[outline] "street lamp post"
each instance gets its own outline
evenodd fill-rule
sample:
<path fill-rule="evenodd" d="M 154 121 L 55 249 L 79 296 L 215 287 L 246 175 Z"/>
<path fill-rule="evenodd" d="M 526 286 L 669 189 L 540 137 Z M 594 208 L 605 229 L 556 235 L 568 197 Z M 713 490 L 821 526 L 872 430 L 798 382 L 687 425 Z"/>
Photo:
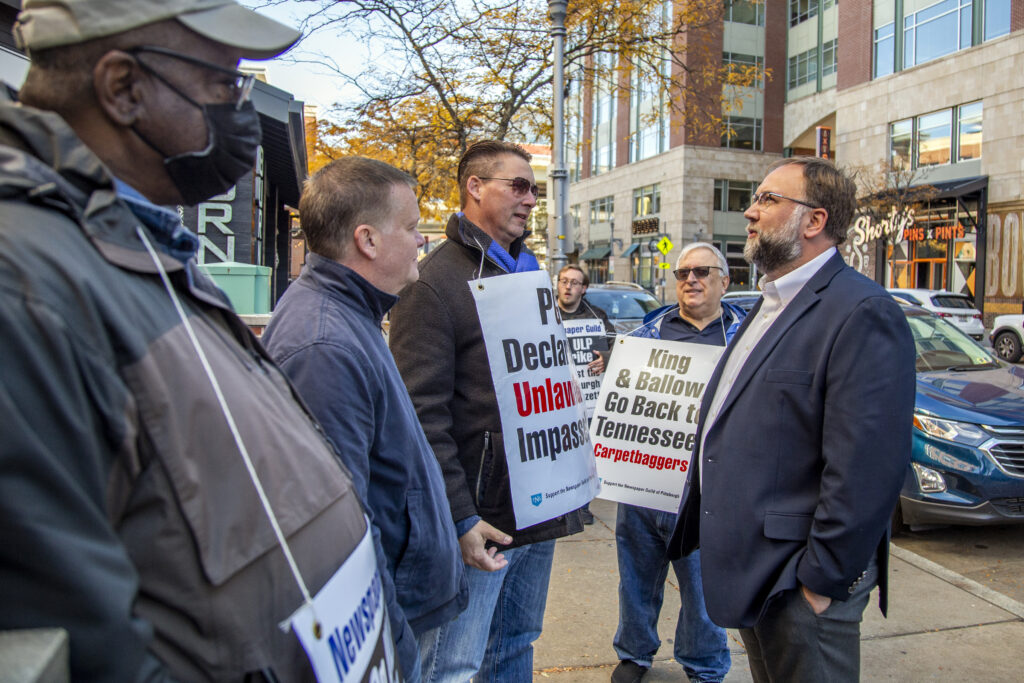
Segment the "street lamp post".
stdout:
<path fill-rule="evenodd" d="M 564 79 L 564 45 L 566 33 L 565 24 L 568 0 L 548 0 L 549 16 L 551 23 L 550 33 L 554 43 L 553 78 L 554 104 L 553 111 L 553 134 L 552 168 L 549 175 L 551 181 L 555 236 L 552 255 L 550 259 L 551 272 L 557 274 L 566 263 L 565 245 L 567 240 L 566 219 L 568 172 L 565 166 L 564 155 L 565 122 L 564 109 L 565 102 Z"/>

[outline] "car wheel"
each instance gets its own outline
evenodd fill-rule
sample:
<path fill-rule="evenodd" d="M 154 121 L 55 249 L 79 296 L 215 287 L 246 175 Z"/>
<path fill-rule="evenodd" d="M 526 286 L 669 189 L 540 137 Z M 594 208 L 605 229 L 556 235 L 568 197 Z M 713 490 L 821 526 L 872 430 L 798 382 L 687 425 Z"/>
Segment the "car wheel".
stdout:
<path fill-rule="evenodd" d="M 1018 362 L 1021 358 L 1022 354 L 1021 341 L 1015 333 L 1010 331 L 1006 331 L 999 334 L 994 340 L 993 347 L 1000 358 L 1009 362 Z"/>

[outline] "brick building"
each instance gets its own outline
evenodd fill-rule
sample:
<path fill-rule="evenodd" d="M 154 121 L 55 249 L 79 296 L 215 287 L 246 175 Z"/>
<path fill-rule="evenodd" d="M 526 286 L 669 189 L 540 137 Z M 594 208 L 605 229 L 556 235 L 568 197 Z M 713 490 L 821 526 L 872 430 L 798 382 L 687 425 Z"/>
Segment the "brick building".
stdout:
<path fill-rule="evenodd" d="M 632 280 L 657 291 L 669 270 L 656 267 L 660 261 L 673 263 L 681 245 L 699 238 L 717 243 L 730 260 L 734 289 L 753 289 L 757 276 L 741 258 L 746 226 L 741 213 L 768 165 L 782 156 L 816 153 L 823 142 L 839 165 L 866 168 L 885 160 L 906 169 L 911 183 L 932 186 L 932 199 L 896 232 L 892 226 L 858 223 L 843 250 L 848 262 L 887 286 L 943 288 L 970 293 L 987 315 L 1020 311 L 1024 295 L 1024 57 L 1024 1 L 1015 0 L 727 0 L 722 26 L 704 37 L 720 47 L 723 62 L 765 65 L 772 77 L 749 92 L 741 108 L 723 116 L 734 133 L 713 139 L 688 133 L 685 121 L 633 72 L 622 90 L 573 79 L 569 144 L 571 225 L 576 229 L 579 260 L 588 266 L 594 279 Z M 664 234 L 675 246 L 665 257 L 652 246 Z M 683 0 L 667 0 L 667 13 Z"/>

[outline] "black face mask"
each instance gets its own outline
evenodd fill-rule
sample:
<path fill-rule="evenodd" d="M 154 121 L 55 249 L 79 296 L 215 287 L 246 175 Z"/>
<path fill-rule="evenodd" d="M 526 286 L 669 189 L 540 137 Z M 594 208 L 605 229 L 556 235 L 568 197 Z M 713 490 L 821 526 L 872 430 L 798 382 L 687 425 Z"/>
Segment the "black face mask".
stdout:
<path fill-rule="evenodd" d="M 165 169 L 187 205 L 194 205 L 210 197 L 223 193 L 233 186 L 237 180 L 254 167 L 261 138 L 261 130 L 258 115 L 252 102 L 246 101 L 239 110 L 233 103 L 201 105 L 208 132 L 208 143 L 202 151 L 184 153 L 164 159 Z"/>
<path fill-rule="evenodd" d="M 239 107 L 236 103 L 200 104 L 179 90 L 158 74 L 147 68 L 161 82 L 188 102 L 202 111 L 208 134 L 207 144 L 202 150 L 180 154 L 170 157 L 133 126 L 132 130 L 149 146 L 164 158 L 165 169 L 187 205 L 195 205 L 213 196 L 223 193 L 233 186 L 237 180 L 254 167 L 261 139 L 259 117 L 252 102 L 247 100 Z"/>

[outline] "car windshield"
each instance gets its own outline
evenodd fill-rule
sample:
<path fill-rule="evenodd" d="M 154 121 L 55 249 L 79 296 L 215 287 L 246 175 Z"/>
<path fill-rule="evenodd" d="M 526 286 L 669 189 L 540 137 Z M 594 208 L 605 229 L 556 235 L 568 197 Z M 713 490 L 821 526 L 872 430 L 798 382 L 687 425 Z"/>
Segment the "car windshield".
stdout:
<path fill-rule="evenodd" d="M 936 306 L 943 308 L 953 308 L 972 309 L 973 305 L 968 297 L 953 295 L 937 295 L 932 297 L 932 303 Z"/>
<path fill-rule="evenodd" d="M 586 293 L 585 297 L 588 302 L 602 309 L 612 320 L 624 318 L 643 318 L 647 313 L 661 307 L 660 302 L 647 292 L 640 290 L 633 291 L 627 290 L 591 290 Z"/>
<path fill-rule="evenodd" d="M 916 371 L 952 370 L 965 371 L 995 367 L 999 366 L 984 348 L 954 326 L 925 311 L 906 309 L 905 313 L 914 338 L 916 350 Z"/>

